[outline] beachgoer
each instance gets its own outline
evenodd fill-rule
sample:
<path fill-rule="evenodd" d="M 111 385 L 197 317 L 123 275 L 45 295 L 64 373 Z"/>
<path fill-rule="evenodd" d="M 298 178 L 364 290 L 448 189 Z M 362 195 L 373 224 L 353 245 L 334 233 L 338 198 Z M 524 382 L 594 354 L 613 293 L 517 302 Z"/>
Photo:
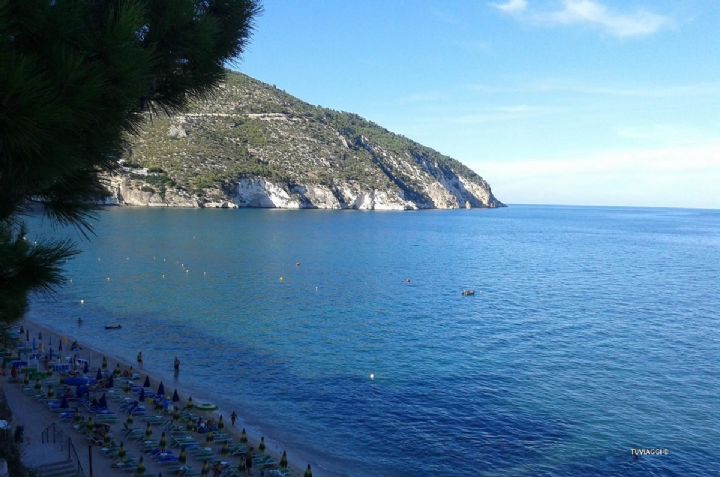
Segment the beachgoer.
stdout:
<path fill-rule="evenodd" d="M 232 426 L 234 427 L 238 416 L 236 412 L 233 410 L 230 417 L 231 419 Z"/>
<path fill-rule="evenodd" d="M 252 453 L 252 448 L 250 448 L 246 454 L 245 457 L 245 464 L 247 475 L 252 475 L 252 466 L 253 462 Z"/>
<path fill-rule="evenodd" d="M 174 360 L 174 369 L 177 374 L 179 371 L 180 365 L 180 361 L 177 356 L 176 356 Z"/>
<path fill-rule="evenodd" d="M 139 352 L 137 356 L 137 361 L 140 366 L 144 365 L 143 364 L 143 357 L 142 352 Z"/>

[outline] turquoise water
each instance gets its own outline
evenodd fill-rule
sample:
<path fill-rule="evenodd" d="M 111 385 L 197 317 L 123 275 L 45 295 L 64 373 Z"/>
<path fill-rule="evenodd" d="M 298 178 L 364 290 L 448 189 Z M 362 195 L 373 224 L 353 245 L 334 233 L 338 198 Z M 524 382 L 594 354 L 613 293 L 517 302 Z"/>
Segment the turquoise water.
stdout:
<path fill-rule="evenodd" d="M 720 211 L 665 209 L 516 206 L 505 209 L 390 213 L 254 210 L 161 210 L 109 208 L 101 214 L 94 240 L 82 243 L 83 253 L 66 265 L 73 282 L 51 297 L 35 297 L 29 317 L 132 361 L 141 349 L 148 369 L 169 375 L 175 353 L 183 362 L 180 384 L 238 411 L 281 442 L 323 458 L 323 464 L 341 474 L 379 476 L 462 475 L 475 476 L 706 475 L 720 471 L 720 345 L 717 319 L 720 308 Z M 670 454 L 631 459 L 630 448 L 663 448 Z M 103 324 L 121 322 L 123 330 L 105 333 Z M 460 296 L 465 287 L 477 290 L 475 297 Z"/>

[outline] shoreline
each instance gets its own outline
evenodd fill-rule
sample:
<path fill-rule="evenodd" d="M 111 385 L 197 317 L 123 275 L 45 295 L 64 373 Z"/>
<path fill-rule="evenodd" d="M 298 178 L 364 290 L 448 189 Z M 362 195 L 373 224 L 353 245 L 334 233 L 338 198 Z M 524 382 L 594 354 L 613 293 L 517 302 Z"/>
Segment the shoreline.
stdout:
<path fill-rule="evenodd" d="M 308 464 L 312 467 L 313 477 L 344 477 L 348 474 L 341 474 L 331 470 L 323 460 L 309 454 L 305 451 L 287 446 L 264 432 L 262 426 L 249 423 L 237 409 L 238 418 L 235 426 L 231 426 L 230 415 L 233 409 L 226 409 L 218 405 L 217 409 L 206 413 L 216 419 L 221 415 L 226 424 L 224 430 L 232 435 L 234 439 L 239 439 L 241 431 L 244 427 L 249 441 L 256 449 L 260 438 L 264 437 L 268 454 L 278 462 L 284 449 L 287 453 L 288 465 L 293 475 L 302 476 Z M 118 362 L 122 368 L 130 368 L 142 376 L 149 376 L 151 383 L 151 389 L 157 388 L 160 382 L 164 383 L 168 391 L 177 389 L 183 404 L 187 402 L 187 397 L 192 397 L 194 403 L 205 402 L 211 402 L 217 404 L 206 396 L 199 394 L 192 395 L 186 388 L 176 386 L 171 376 L 146 370 L 145 366 L 139 367 L 116 355 L 110 350 L 105 354 L 84 342 L 76 340 L 81 349 L 71 353 L 68 349 L 63 351 L 63 355 L 71 355 L 76 354 L 80 358 L 87 359 L 91 371 L 100 367 L 104 356 L 108 360 L 108 370 L 113 370 Z M 51 337 L 55 342 L 53 346 L 56 350 L 61 338 L 65 339 L 67 346 L 74 341 L 75 337 L 67 335 L 49 326 L 24 317 L 23 319 L 14 325 L 22 325 L 26 328 L 36 333 L 40 331 L 45 336 Z"/>

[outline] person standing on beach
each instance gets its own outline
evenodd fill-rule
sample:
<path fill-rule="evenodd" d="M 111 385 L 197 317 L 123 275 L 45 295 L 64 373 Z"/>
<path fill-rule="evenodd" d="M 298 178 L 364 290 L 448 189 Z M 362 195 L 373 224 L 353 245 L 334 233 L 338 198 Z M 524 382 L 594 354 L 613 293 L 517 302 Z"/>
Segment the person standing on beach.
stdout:
<path fill-rule="evenodd" d="M 137 361 L 139 366 L 142 366 L 143 364 L 143 357 L 142 352 L 139 352 L 137 356 Z"/>
<path fill-rule="evenodd" d="M 230 416 L 231 420 L 231 423 L 233 427 L 234 427 L 238 416 L 236 412 L 233 410 Z"/>
<path fill-rule="evenodd" d="M 179 373 L 180 365 L 180 361 L 177 356 L 175 356 L 174 363 L 174 369 L 176 374 Z"/>

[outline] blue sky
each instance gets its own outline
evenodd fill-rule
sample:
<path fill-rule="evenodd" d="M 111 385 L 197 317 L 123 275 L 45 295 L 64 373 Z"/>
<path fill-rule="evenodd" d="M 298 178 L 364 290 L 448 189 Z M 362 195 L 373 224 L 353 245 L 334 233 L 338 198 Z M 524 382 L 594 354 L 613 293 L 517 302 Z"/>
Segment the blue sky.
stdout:
<path fill-rule="evenodd" d="M 257 19 L 255 34 L 237 69 L 313 104 L 356 113 L 467 164 L 488 180 L 497 196 L 507 203 L 592 204 L 720 208 L 720 2 L 713 0 L 572 0 L 420 1 L 264 0 L 264 13 Z"/>

